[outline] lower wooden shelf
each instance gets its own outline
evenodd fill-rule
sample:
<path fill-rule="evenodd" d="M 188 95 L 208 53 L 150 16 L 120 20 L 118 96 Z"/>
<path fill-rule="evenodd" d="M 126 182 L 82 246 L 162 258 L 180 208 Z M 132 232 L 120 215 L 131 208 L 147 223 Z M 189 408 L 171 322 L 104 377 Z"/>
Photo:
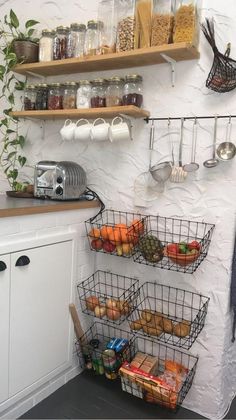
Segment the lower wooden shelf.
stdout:
<path fill-rule="evenodd" d="M 123 114 L 131 117 L 138 118 L 145 118 L 150 116 L 150 112 L 132 105 L 127 106 L 123 106 L 100 108 L 79 109 L 57 110 L 44 110 L 22 111 L 14 111 L 9 114 L 16 118 L 25 118 L 48 119 L 64 119 L 68 118 L 73 119 L 85 118 L 89 119 L 93 119 L 101 117 L 106 118 L 112 118 L 118 115 Z"/>

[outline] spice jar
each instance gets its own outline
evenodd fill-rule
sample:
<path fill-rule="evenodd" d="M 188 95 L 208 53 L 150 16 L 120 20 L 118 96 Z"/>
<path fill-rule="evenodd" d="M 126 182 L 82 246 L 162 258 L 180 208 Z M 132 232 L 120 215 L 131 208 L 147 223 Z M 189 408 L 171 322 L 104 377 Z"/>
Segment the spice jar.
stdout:
<path fill-rule="evenodd" d="M 98 19 L 101 23 L 100 28 L 100 40 L 99 45 L 101 54 L 114 53 L 116 50 L 116 40 L 117 22 L 116 13 L 115 0 L 100 0 L 98 7 Z"/>
<path fill-rule="evenodd" d="M 49 85 L 48 100 L 48 110 L 53 110 L 62 109 L 62 96 L 61 87 L 60 83 L 53 83 Z"/>
<path fill-rule="evenodd" d="M 36 91 L 36 96 L 35 109 L 38 110 L 47 110 L 48 108 L 48 85 L 43 83 L 35 85 Z"/>
<path fill-rule="evenodd" d="M 125 81 L 125 83 L 123 93 L 123 105 L 133 105 L 139 107 L 141 107 L 143 102 L 143 97 L 142 80 L 142 76 L 133 74 L 135 75 L 130 75 L 126 76 Z"/>
<path fill-rule="evenodd" d="M 196 41 L 197 35 L 197 24 L 196 1 L 192 0 L 180 0 L 182 1 L 177 0 L 177 5 L 175 15 L 175 21 L 174 34 L 173 39 L 174 43 L 181 42 L 194 43 L 198 41 Z"/>
<path fill-rule="evenodd" d="M 136 28 L 135 21 L 135 0 L 116 0 L 116 4 L 117 22 L 118 20 L 117 29 L 117 43 L 116 48 L 117 52 L 130 50 L 134 49 L 135 45 L 135 32 Z"/>
<path fill-rule="evenodd" d="M 68 35 L 67 46 L 67 58 L 78 57 L 79 57 L 83 56 L 84 52 L 85 39 L 86 33 L 86 25 L 82 24 L 75 23 L 71 23 L 70 30 Z"/>
<path fill-rule="evenodd" d="M 77 94 L 76 105 L 78 109 L 81 108 L 90 108 L 91 92 L 91 85 L 89 81 L 87 80 L 82 80 L 79 82 L 79 86 L 77 90 Z"/>
<path fill-rule="evenodd" d="M 91 98 L 91 108 L 107 107 L 106 106 L 106 94 L 107 82 L 105 79 L 99 78 L 92 81 Z"/>
<path fill-rule="evenodd" d="M 55 32 L 47 29 L 43 29 L 45 30 L 42 30 L 42 36 L 40 40 L 39 41 L 39 61 L 41 62 L 48 61 L 52 61 L 53 59 L 53 47 Z"/>
<path fill-rule="evenodd" d="M 72 109 L 76 108 L 76 100 L 77 84 L 74 82 L 65 82 L 63 86 L 64 88 L 62 104 L 62 108 L 65 109 Z"/>
<path fill-rule="evenodd" d="M 56 60 L 65 59 L 66 57 L 67 46 L 67 42 L 69 31 L 69 27 L 63 26 L 58 26 L 56 29 L 56 35 L 54 39 L 53 48 L 53 59 Z"/>
<path fill-rule="evenodd" d="M 87 29 L 85 39 L 85 47 L 84 51 L 85 55 L 90 56 L 91 56 L 95 55 L 99 53 L 99 37 L 100 39 L 99 32 L 99 27 L 98 22 L 97 22 L 93 20 L 87 22 Z"/>
<path fill-rule="evenodd" d="M 152 23 L 152 27 L 151 46 L 158 46 L 170 43 L 172 40 L 173 35 L 174 17 L 172 4 L 172 0 L 154 0 L 153 10 Z"/>
<path fill-rule="evenodd" d="M 33 85 L 30 85 L 26 86 L 24 97 L 24 110 L 35 110 L 36 100 L 36 96 L 37 92 L 35 86 Z"/>
<path fill-rule="evenodd" d="M 122 104 L 123 90 L 124 83 L 124 79 L 116 76 L 109 79 L 108 80 L 108 84 L 106 96 L 106 106 L 108 107 L 117 106 L 121 106 Z"/>

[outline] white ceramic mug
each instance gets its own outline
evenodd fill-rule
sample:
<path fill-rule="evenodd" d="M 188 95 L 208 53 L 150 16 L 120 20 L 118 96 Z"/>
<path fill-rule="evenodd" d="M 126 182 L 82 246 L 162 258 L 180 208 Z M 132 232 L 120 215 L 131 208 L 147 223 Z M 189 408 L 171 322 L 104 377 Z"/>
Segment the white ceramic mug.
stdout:
<path fill-rule="evenodd" d="M 92 124 L 86 119 L 81 119 L 76 122 L 76 126 L 74 130 L 74 139 L 77 141 L 85 141 L 85 142 L 90 140 L 90 134 L 92 126 Z M 81 124 L 82 123 L 84 124 Z"/>
<path fill-rule="evenodd" d="M 111 125 L 109 129 L 109 139 L 111 142 L 115 142 L 125 140 L 131 140 L 130 130 L 128 124 L 120 117 L 115 117 L 112 121 Z"/>
<path fill-rule="evenodd" d="M 64 124 L 64 125 L 60 131 L 60 134 L 63 140 L 66 141 L 72 141 L 74 138 L 74 132 L 76 125 L 75 123 L 71 123 L 73 122 L 69 119 L 67 119 Z"/>
<path fill-rule="evenodd" d="M 94 141 L 105 141 L 109 140 L 109 130 L 110 124 L 105 121 L 104 119 L 100 118 L 99 118 L 94 121 L 94 122 L 91 129 L 91 139 Z M 98 124 L 97 123 L 98 121 L 102 121 L 102 123 Z"/>

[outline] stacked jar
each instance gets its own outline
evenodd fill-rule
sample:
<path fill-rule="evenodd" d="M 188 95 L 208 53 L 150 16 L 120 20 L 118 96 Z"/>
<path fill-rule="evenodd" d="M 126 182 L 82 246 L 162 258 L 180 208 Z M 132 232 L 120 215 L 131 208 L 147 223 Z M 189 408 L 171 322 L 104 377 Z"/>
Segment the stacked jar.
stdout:
<path fill-rule="evenodd" d="M 67 47 L 69 31 L 69 27 L 63 26 L 58 26 L 56 29 L 56 34 L 54 39 L 53 48 L 53 60 L 58 60 L 67 58 Z"/>
<path fill-rule="evenodd" d="M 40 62 L 51 61 L 53 60 L 53 47 L 54 43 L 55 31 L 45 29 L 43 30 L 42 31 L 42 36 L 39 42 L 39 60 Z"/>
<path fill-rule="evenodd" d="M 107 81 L 106 79 L 98 78 L 99 79 L 95 79 L 90 83 L 92 84 L 91 95 L 91 108 L 95 108 L 106 107 L 106 95 L 107 85 Z"/>
<path fill-rule="evenodd" d="M 142 76 L 134 74 L 132 75 L 127 75 L 125 79 L 125 83 L 123 93 L 123 105 L 133 105 L 138 107 L 142 107 L 143 99 Z"/>
<path fill-rule="evenodd" d="M 62 109 L 62 99 L 63 99 L 61 86 L 60 83 L 52 83 L 49 85 L 48 96 L 48 110 L 55 110 Z"/>
<path fill-rule="evenodd" d="M 76 107 L 76 100 L 77 84 L 74 82 L 67 82 L 63 84 L 62 107 L 64 109 L 75 109 Z"/>
<path fill-rule="evenodd" d="M 67 58 L 80 57 L 82 57 L 84 53 L 85 42 L 86 32 L 86 25 L 77 23 L 72 23 L 70 27 L 70 30 L 68 35 L 67 46 L 67 50 L 66 54 Z"/>

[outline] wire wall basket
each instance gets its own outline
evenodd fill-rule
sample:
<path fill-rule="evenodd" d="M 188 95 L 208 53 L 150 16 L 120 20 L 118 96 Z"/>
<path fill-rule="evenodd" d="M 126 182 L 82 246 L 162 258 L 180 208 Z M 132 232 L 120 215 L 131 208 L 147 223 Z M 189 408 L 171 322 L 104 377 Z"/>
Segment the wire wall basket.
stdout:
<path fill-rule="evenodd" d="M 94 274 L 84 281 L 76 286 L 77 288 L 80 299 L 82 310 L 82 312 L 95 317 L 117 324 L 121 324 L 127 317 L 130 313 L 133 307 L 136 307 L 137 299 L 137 293 L 139 285 L 139 281 L 136 279 L 104 271 L 98 270 Z"/>
<path fill-rule="evenodd" d="M 176 410 L 182 403 L 192 384 L 196 370 L 198 358 L 184 352 L 159 343 L 155 343 L 151 340 L 137 335 L 135 342 L 137 350 L 135 357 L 130 363 L 127 362 L 123 364 L 119 372 L 121 377 L 121 383 L 123 391 L 127 392 L 150 403 L 157 404 L 172 410 Z"/>
<path fill-rule="evenodd" d="M 195 293 L 180 289 L 155 283 L 147 282 L 142 285 L 139 290 L 139 294 L 137 300 L 137 307 L 131 314 L 128 319 L 132 331 L 150 337 L 155 341 L 156 340 L 163 342 L 169 345 L 181 348 L 190 349 L 193 344 L 200 333 L 204 326 L 208 308 L 209 298 Z"/>

